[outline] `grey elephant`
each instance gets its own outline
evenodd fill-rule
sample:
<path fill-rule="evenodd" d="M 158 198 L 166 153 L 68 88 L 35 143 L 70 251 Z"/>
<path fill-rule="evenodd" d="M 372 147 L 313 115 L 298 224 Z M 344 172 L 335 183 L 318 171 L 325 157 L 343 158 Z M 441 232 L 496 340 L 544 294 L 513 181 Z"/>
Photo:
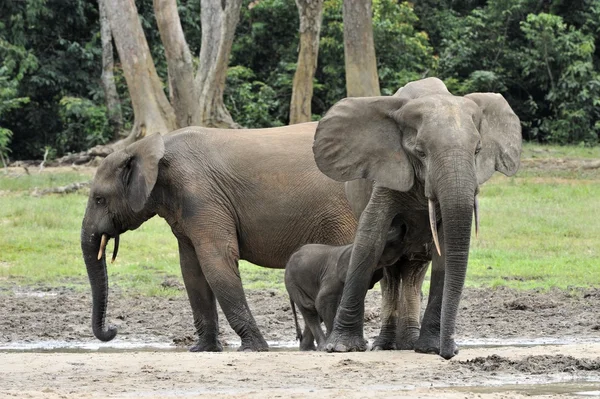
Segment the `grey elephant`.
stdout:
<path fill-rule="evenodd" d="M 308 123 L 279 128 L 248 130 L 223 130 L 192 127 L 179 130 L 165 136 L 152 135 L 109 155 L 100 165 L 92 183 L 81 231 L 81 245 L 93 296 L 92 327 L 95 336 L 104 342 L 115 338 L 117 328 L 105 326 L 108 291 L 105 248 L 108 239 L 115 239 L 113 259 L 117 254 L 120 234 L 137 228 L 155 214 L 166 220 L 178 242 L 181 271 L 192 310 L 199 341 L 189 350 L 196 351 L 222 351 L 222 346 L 218 339 L 217 300 L 231 326 L 241 339 L 241 350 L 263 351 L 269 349 L 256 324 L 246 301 L 238 268 L 238 260 L 243 259 L 269 268 L 284 268 L 289 256 L 302 245 L 312 242 L 333 245 L 352 243 L 357 223 L 345 197 L 343 184 L 326 177 L 316 167 L 311 149 L 316 123 Z"/>
<path fill-rule="evenodd" d="M 342 246 L 333 246 L 321 244 L 307 244 L 302 247 L 290 257 L 285 270 L 285 283 L 290 299 L 298 338 L 300 342 L 300 351 L 315 350 L 315 340 L 319 349 L 323 349 L 326 336 L 321 328 L 321 322 L 324 323 L 328 332 L 332 331 L 334 317 L 341 298 L 353 244 Z M 379 261 L 378 268 L 374 273 L 369 284 L 369 290 L 383 277 L 383 268 L 395 264 L 398 259 L 400 248 L 392 244 L 400 242 L 403 231 L 392 229 L 388 234 L 387 243 Z M 303 317 L 305 324 L 304 332 L 299 328 L 295 306 L 297 305 Z"/>
<path fill-rule="evenodd" d="M 355 239 L 342 298 L 335 317 L 333 330 L 327 339 L 327 351 L 344 351 L 367 350 L 363 334 L 364 297 L 385 242 L 385 235 L 393 224 L 402 223 L 408 227 L 403 241 L 404 259 L 432 257 L 432 271 L 429 298 L 418 337 L 409 333 L 410 344 L 417 352 L 436 353 L 447 359 L 452 358 L 458 351 L 454 338 L 456 318 L 466 275 L 473 215 L 478 223 L 478 187 L 498 171 L 510 177 L 518 170 L 522 140 L 520 122 L 503 96 L 493 93 L 475 93 L 463 96 L 453 96 L 439 79 L 429 78 L 407 84 L 392 97 L 348 98 L 335 104 L 318 124 L 313 149 L 318 168 L 330 177 L 341 182 L 362 179 L 375 181 L 368 203 L 362 213 Z M 377 340 L 382 349 L 394 347 L 394 333 Z M 395 307 L 394 303 L 388 302 L 388 306 Z"/>

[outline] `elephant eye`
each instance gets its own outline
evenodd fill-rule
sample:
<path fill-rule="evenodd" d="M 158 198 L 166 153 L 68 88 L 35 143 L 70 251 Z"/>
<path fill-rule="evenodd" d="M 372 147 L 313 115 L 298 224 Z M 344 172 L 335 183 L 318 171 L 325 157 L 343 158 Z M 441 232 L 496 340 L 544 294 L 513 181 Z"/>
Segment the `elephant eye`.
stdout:
<path fill-rule="evenodd" d="M 416 155 L 420 158 L 425 158 L 426 156 L 425 152 L 419 147 L 415 147 L 414 151 Z"/>
<path fill-rule="evenodd" d="M 475 153 L 476 155 L 479 154 L 482 148 L 481 146 L 481 142 L 479 142 L 475 150 Z"/>
<path fill-rule="evenodd" d="M 96 197 L 95 200 L 96 204 L 101 205 L 103 205 L 105 203 L 105 199 L 102 197 Z"/>

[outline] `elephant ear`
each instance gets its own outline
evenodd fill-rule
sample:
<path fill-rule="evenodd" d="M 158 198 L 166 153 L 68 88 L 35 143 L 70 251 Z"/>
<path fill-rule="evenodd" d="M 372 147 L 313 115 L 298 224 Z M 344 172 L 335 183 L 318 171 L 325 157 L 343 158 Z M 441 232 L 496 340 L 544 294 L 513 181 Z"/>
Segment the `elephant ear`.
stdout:
<path fill-rule="evenodd" d="M 391 96 L 386 97 L 357 97 L 344 99 L 335 104 L 318 124 L 313 147 L 316 164 L 325 175 L 337 181 L 349 181 L 362 178 L 375 181 L 380 185 L 400 191 L 408 191 L 414 183 L 414 170 L 402 146 L 402 136 L 394 115 L 408 100 Z"/>
<path fill-rule="evenodd" d="M 159 161 L 163 158 L 165 149 L 162 136 L 157 133 L 142 139 L 126 147 L 125 151 L 129 156 L 124 172 L 123 179 L 124 179 L 126 199 L 131 208 L 134 212 L 138 212 L 143 209 L 150 194 L 157 180 L 159 165 Z"/>
<path fill-rule="evenodd" d="M 496 170 L 510 177 L 516 173 L 519 167 L 522 142 L 521 127 L 519 119 L 502 95 L 495 93 L 472 93 L 464 97 L 476 102 L 482 112 L 482 117 L 479 130 L 480 130 L 482 148 L 476 159 L 478 184 L 482 184 L 490 178 Z"/>

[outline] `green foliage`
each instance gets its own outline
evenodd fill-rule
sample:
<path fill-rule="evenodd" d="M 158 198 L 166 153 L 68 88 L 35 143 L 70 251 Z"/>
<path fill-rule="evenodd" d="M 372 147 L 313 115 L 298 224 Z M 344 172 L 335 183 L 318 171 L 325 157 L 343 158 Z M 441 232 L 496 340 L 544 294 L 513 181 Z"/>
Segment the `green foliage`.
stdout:
<path fill-rule="evenodd" d="M 97 105 L 89 99 L 72 97 L 63 97 L 60 101 L 59 115 L 65 129 L 57 137 L 57 144 L 62 151 L 71 151 L 81 148 L 89 148 L 99 144 L 105 144 L 110 140 L 112 133 L 108 120 L 106 109 L 105 105 Z"/>
<path fill-rule="evenodd" d="M 544 142 L 597 144 L 600 136 L 599 125 L 600 81 L 597 45 L 599 29 L 600 3 L 596 0 L 538 2 L 531 0 L 492 0 L 485 2 L 455 2 L 445 1 L 435 7 L 431 2 L 418 3 L 417 10 L 427 25 L 422 28 L 435 33 L 433 42 L 440 54 L 439 76 L 444 79 L 451 91 L 457 94 L 479 91 L 493 91 L 503 93 L 522 121 L 524 137 Z"/>
<path fill-rule="evenodd" d="M 229 67 L 225 95 L 225 103 L 232 116 L 235 121 L 243 126 L 252 127 L 269 127 L 281 125 L 276 119 L 271 118 L 271 114 L 279 105 L 275 91 L 268 85 L 255 79 L 256 77 L 252 70 L 243 66 Z"/>

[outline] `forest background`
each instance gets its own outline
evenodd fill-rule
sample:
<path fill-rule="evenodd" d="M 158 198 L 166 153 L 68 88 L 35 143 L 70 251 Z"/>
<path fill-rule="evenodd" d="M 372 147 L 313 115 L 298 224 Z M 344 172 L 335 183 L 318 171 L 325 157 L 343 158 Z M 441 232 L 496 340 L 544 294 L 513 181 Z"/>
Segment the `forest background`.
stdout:
<path fill-rule="evenodd" d="M 372 0 L 372 23 L 378 81 L 381 95 L 391 95 L 408 81 L 430 76 L 441 77 L 453 94 L 487 91 L 502 93 L 522 120 L 524 139 L 529 141 L 597 146 L 600 136 L 600 0 L 419 0 L 412 2 L 392 0 Z M 108 112 L 106 91 L 102 88 L 103 48 L 101 16 L 97 2 L 88 0 L 1 0 L 0 5 L 0 154 L 4 160 L 53 158 L 81 151 L 125 137 L 135 126 L 134 109 L 123 69 L 116 50 L 111 50 L 114 56 L 113 77 L 118 98 L 118 115 Z M 291 0 L 242 0 L 226 74 L 223 102 L 233 125 L 247 127 L 269 127 L 289 124 L 294 76 L 296 72 L 301 37 L 297 4 Z M 342 0 L 324 0 L 317 61 L 310 104 L 310 119 L 317 120 L 337 101 L 347 96 Z M 137 12 L 164 95 L 172 99 L 167 58 L 157 23 L 156 0 L 135 0 Z M 201 0 L 179 0 L 177 11 L 194 66 L 199 66 L 202 40 Z"/>

